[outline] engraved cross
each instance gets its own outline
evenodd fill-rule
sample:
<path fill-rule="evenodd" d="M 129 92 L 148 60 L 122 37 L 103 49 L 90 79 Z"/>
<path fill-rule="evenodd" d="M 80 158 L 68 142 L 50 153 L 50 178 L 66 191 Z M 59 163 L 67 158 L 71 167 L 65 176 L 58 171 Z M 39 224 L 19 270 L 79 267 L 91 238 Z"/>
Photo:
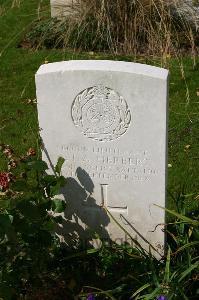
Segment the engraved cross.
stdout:
<path fill-rule="evenodd" d="M 124 214 L 128 214 L 128 207 L 126 206 L 117 206 L 109 205 L 108 202 L 108 184 L 100 184 L 101 186 L 101 202 L 100 206 L 91 205 L 85 204 L 82 205 L 86 207 L 85 208 L 90 210 L 90 209 L 94 211 L 98 211 L 103 207 L 105 206 L 110 212 Z"/>
<path fill-rule="evenodd" d="M 117 213 L 126 213 L 127 215 L 128 211 L 128 207 L 126 206 L 115 206 L 111 205 L 111 207 L 108 203 L 108 184 L 101 184 L 101 200 L 102 198 L 101 206 L 103 206 L 108 207 L 106 208 L 112 212 Z"/>

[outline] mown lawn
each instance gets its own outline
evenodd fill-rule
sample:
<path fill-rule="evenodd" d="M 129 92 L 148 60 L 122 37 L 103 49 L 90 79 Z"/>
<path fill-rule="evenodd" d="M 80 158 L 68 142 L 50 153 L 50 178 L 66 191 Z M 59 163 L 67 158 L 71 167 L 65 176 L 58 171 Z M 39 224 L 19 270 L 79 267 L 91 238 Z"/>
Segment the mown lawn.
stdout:
<path fill-rule="evenodd" d="M 0 0 L 0 143 L 9 144 L 14 149 L 17 154 L 21 154 L 26 153 L 27 149 L 31 147 L 38 148 L 38 133 L 37 112 L 36 105 L 33 100 L 35 99 L 35 89 L 34 76 L 40 65 L 46 62 L 50 62 L 73 59 L 110 59 L 134 61 L 134 57 L 116 56 L 106 54 L 80 53 L 74 53 L 73 51 L 53 50 L 48 50 L 44 49 L 35 51 L 18 47 L 23 34 L 34 20 L 50 16 L 49 0 L 23 0 L 19 6 L 12 7 L 12 0 L 7 1 Z M 176 198 L 178 193 L 183 192 L 194 195 L 187 199 L 187 206 L 191 207 L 196 207 L 198 201 L 196 197 L 199 191 L 199 78 L 199 57 L 196 58 L 196 64 L 193 69 L 193 60 L 189 57 L 184 57 L 182 61 L 184 66 L 186 81 L 182 76 L 181 67 L 178 60 L 174 58 L 168 59 L 168 65 L 170 72 L 169 113 L 169 154 L 168 161 L 169 165 L 168 174 L 169 206 L 173 206 L 171 194 Z M 149 58 L 141 58 L 136 61 L 143 63 L 151 63 L 161 66 L 156 58 L 156 62 Z M 6 167 L 5 157 L 0 156 L 0 170 L 4 170 Z"/>

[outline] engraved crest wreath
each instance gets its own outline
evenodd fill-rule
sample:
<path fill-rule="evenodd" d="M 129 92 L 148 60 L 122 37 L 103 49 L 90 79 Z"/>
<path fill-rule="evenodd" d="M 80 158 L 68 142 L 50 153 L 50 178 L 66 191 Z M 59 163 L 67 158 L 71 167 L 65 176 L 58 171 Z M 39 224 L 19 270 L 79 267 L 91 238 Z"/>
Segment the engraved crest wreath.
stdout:
<path fill-rule="evenodd" d="M 123 135 L 127 130 L 130 124 L 131 120 L 131 114 L 125 99 L 112 89 L 101 85 L 91 87 L 87 88 L 79 93 L 75 98 L 73 102 L 71 111 L 74 124 L 80 131 L 84 135 L 89 138 L 100 141 L 111 141 L 116 139 Z"/>

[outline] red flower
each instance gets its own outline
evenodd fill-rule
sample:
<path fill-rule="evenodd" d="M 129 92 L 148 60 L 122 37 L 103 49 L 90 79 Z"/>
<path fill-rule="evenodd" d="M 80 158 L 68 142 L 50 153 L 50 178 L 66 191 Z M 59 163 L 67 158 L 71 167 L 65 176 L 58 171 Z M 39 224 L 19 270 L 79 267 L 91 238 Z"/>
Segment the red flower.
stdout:
<path fill-rule="evenodd" d="M 0 172 L 0 190 L 4 191 L 8 189 L 9 187 L 10 178 L 9 173 L 5 172 Z"/>

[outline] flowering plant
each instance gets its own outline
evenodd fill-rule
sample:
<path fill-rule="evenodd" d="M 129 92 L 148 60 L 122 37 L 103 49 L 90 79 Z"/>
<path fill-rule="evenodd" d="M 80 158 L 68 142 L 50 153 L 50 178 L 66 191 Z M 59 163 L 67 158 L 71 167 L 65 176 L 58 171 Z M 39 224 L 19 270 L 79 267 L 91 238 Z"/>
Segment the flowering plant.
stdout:
<path fill-rule="evenodd" d="M 6 299 L 16 298 L 20 291 L 28 289 L 29 285 L 45 273 L 58 245 L 58 239 L 55 233 L 55 228 L 57 223 L 62 221 L 62 217 L 49 212 L 62 213 L 65 209 L 65 201 L 55 198 L 60 189 L 65 183 L 65 179 L 60 173 L 63 162 L 62 157 L 58 161 L 54 175 L 48 175 L 45 171 L 49 168 L 44 161 L 36 158 L 36 151 L 32 148 L 28 150 L 26 155 L 15 158 L 14 151 L 7 145 L 1 145 L 1 149 L 7 160 L 7 170 L 0 172 L 0 254 L 1 252 L 0 261 L 1 270 L 0 283 L 0 298 Z"/>

